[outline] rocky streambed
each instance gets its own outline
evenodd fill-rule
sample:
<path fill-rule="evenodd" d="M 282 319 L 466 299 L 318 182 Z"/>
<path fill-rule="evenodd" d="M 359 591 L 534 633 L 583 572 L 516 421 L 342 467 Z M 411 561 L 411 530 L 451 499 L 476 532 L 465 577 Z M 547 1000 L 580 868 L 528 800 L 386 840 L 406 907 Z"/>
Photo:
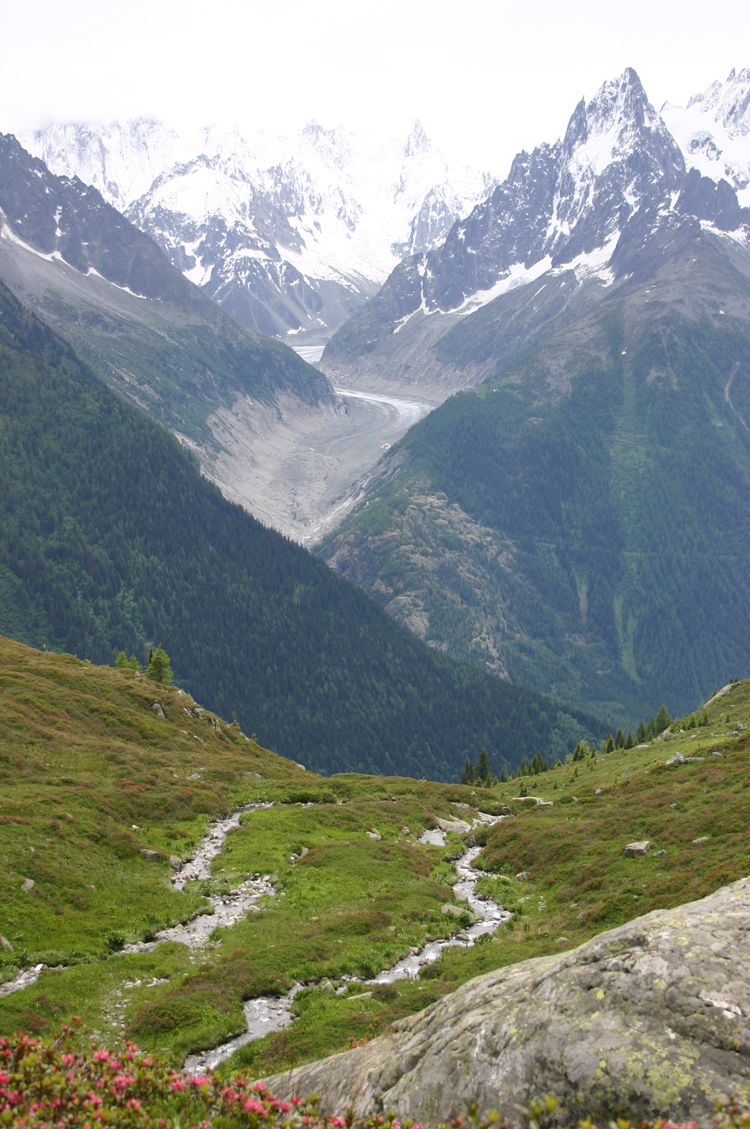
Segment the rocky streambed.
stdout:
<path fill-rule="evenodd" d="M 260 897 L 276 894 L 268 875 L 257 874 L 227 893 L 207 896 L 214 912 L 201 914 L 186 923 L 159 931 L 151 941 L 127 945 L 120 951 L 127 953 L 152 951 L 160 942 L 173 941 L 195 948 L 204 947 L 214 929 L 232 926 L 249 912 L 258 912 L 257 902 Z M 228 834 L 239 827 L 242 816 L 246 813 L 272 807 L 272 803 L 257 803 L 243 806 L 228 817 L 211 824 L 199 848 L 191 859 L 187 861 L 176 871 L 171 880 L 176 889 L 182 891 L 188 882 L 211 879 L 211 862 L 220 854 Z"/>
<path fill-rule="evenodd" d="M 186 945 L 192 949 L 204 947 L 214 929 L 233 925 L 249 912 L 257 912 L 257 902 L 260 897 L 276 894 L 268 876 L 257 874 L 230 892 L 219 895 L 211 895 L 207 898 L 213 908 L 213 913 L 202 913 L 185 923 L 159 931 L 152 940 L 127 944 L 116 955 L 152 951 L 163 941 L 175 941 Z M 198 849 L 192 857 L 179 867 L 170 880 L 175 888 L 181 891 L 189 881 L 211 879 L 211 862 L 220 854 L 228 834 L 239 827 L 241 818 L 245 813 L 270 807 L 272 803 L 257 803 L 243 806 L 228 817 L 211 823 Z M 29 987 L 34 984 L 47 965 L 39 964 L 32 968 L 22 971 L 13 979 L 0 986 L 0 998 Z M 157 858 L 156 852 L 145 852 Z"/>
<path fill-rule="evenodd" d="M 456 862 L 458 880 L 453 886 L 456 905 L 445 908 L 459 916 L 467 908 L 474 922 L 450 938 L 431 941 L 370 980 L 347 976 L 337 993 L 344 994 L 349 984 L 380 985 L 417 977 L 421 968 L 437 960 L 444 949 L 451 947 L 471 947 L 480 936 L 493 932 L 512 915 L 490 899 L 476 894 L 476 883 L 483 874 L 472 866 L 482 847 L 472 846 Z M 125 945 L 120 953 L 150 952 L 165 941 L 175 941 L 196 950 L 206 945 L 214 929 L 233 925 L 249 913 L 258 911 L 257 900 L 276 893 L 268 875 L 255 874 L 230 892 L 208 896 L 214 912 L 200 914 L 188 922 L 159 931 L 151 940 Z M 302 988 L 317 986 L 296 984 L 282 997 L 258 997 L 244 1003 L 246 1031 L 215 1048 L 187 1058 L 183 1068 L 190 1073 L 210 1071 L 248 1043 L 285 1028 L 293 1022 L 292 1005 L 295 996 Z M 244 805 L 228 817 L 211 823 L 195 855 L 177 869 L 171 880 L 176 889 L 183 890 L 188 882 L 211 879 L 211 863 L 221 852 L 227 836 L 240 826 L 242 815 L 273 806 L 270 802 Z M 0 997 L 32 985 L 46 966 L 38 964 L 0 987 Z M 419 841 L 426 845 L 445 846 L 447 830 L 437 829 L 424 832 Z M 470 831 L 469 823 L 439 820 L 449 830 Z M 498 822 L 503 818 L 480 814 L 472 826 Z"/>
<path fill-rule="evenodd" d="M 458 881 L 452 886 L 457 905 L 453 909 L 460 913 L 465 906 L 475 918 L 475 922 L 450 938 L 431 941 L 370 979 L 347 976 L 343 977 L 344 983 L 336 992 L 343 995 L 350 984 L 379 985 L 418 977 L 421 968 L 436 961 L 444 949 L 451 947 L 471 947 L 480 936 L 492 933 L 512 915 L 490 899 L 476 894 L 476 884 L 484 873 L 473 868 L 473 863 L 482 848 L 476 845 L 468 849 L 456 863 Z M 246 1001 L 244 1008 L 247 1031 L 210 1050 L 188 1057 L 183 1067 L 190 1074 L 210 1071 L 248 1043 L 290 1026 L 293 1021 L 292 1002 L 302 987 L 317 987 L 315 983 L 302 985 L 297 982 L 286 995 L 279 997 L 261 997 Z M 425 831 L 419 841 L 423 844 L 445 846 L 446 832 L 442 830 Z M 472 824 L 495 823 L 505 818 L 482 815 Z"/>

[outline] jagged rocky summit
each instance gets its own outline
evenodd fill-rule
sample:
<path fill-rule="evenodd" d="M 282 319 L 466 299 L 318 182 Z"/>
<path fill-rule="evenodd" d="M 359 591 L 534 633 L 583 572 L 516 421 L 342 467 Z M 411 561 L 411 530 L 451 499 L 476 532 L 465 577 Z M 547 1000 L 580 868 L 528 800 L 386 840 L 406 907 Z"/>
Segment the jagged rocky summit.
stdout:
<path fill-rule="evenodd" d="M 407 360 L 391 360 L 419 341 L 420 350 L 436 344 L 451 328 L 509 291 L 530 283 L 542 286 L 549 275 L 572 269 L 580 283 L 593 278 L 606 287 L 616 279 L 613 255 L 624 230 L 636 222 L 639 241 L 668 218 L 690 215 L 724 232 L 734 232 L 750 223 L 750 208 L 742 206 L 736 190 L 747 185 L 738 166 L 729 184 L 719 163 L 693 160 L 689 139 L 685 140 L 687 156 L 661 116 L 652 106 L 636 72 L 628 67 L 619 78 L 605 82 L 590 102 L 582 100 L 574 110 L 563 139 L 517 155 L 505 180 L 465 218 L 456 222 L 442 244 L 402 259 L 379 292 L 331 338 L 322 357 L 322 366 L 329 375 L 348 376 L 357 357 L 370 369 L 373 352 L 388 358 L 390 377 L 404 376 Z M 725 114 L 750 167 L 750 91 L 744 99 L 735 91 L 733 99 L 723 92 L 733 108 Z"/>
<path fill-rule="evenodd" d="M 20 135 L 23 145 L 58 175 L 80 176 L 160 245 L 173 264 L 247 327 L 294 341 L 319 337 L 321 343 L 379 287 L 403 255 L 423 251 L 442 241 L 456 220 L 487 194 L 494 182 L 488 173 L 450 166 L 433 145 L 417 120 L 405 143 L 380 144 L 311 122 L 295 138 L 245 137 L 238 129 L 204 128 L 182 136 L 162 121 L 142 119 L 133 122 L 52 126 Z"/>
<path fill-rule="evenodd" d="M 393 1033 L 362 1047 L 269 1079 L 269 1084 L 279 1097 L 320 1095 L 323 1112 L 393 1110 L 432 1127 L 475 1102 L 482 1111 L 498 1110 L 514 1127 L 523 1125 L 517 1105 L 550 1092 L 563 1101 L 563 1125 L 573 1127 L 586 1114 L 601 1124 L 620 1114 L 636 1118 L 708 1121 L 717 1098 L 739 1093 L 750 1079 L 750 879 L 745 878 L 702 900 L 673 909 L 655 911 L 601 935 L 570 952 L 530 960 L 478 977 L 424 1011 L 395 1024 Z"/>

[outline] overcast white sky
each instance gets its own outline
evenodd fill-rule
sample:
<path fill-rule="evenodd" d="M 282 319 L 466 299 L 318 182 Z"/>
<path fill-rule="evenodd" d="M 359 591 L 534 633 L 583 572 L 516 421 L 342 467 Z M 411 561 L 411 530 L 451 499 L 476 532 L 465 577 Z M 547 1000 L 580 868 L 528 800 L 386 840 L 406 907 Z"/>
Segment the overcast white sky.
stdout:
<path fill-rule="evenodd" d="M 448 155 L 503 174 L 516 151 L 560 136 L 579 97 L 591 97 L 603 80 L 634 65 L 657 109 L 666 98 L 680 104 L 734 67 L 750 66 L 750 4 L 745 0 L 628 0 L 614 5 L 603 0 L 515 0 L 229 0 L 0 0 L 0 132 L 52 122 L 153 115 L 178 124 L 239 123 L 250 132 L 261 127 L 291 133 L 314 117 L 325 126 L 341 125 L 399 137 L 415 116 Z"/>

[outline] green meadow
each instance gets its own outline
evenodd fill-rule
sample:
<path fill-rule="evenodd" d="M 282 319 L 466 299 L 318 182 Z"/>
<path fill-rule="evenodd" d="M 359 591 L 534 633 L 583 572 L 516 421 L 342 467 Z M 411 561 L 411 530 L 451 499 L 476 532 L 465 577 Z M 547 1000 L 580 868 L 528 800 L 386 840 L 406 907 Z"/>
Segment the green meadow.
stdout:
<path fill-rule="evenodd" d="M 293 1002 L 293 1026 L 243 1047 L 221 1070 L 246 1066 L 258 1077 L 340 1050 L 386 1030 L 397 1019 L 422 1008 L 477 974 L 530 957 L 575 946 L 597 933 L 650 910 L 696 899 L 748 872 L 750 837 L 747 832 L 750 682 L 737 683 L 700 714 L 703 724 L 664 735 L 643 747 L 601 754 L 489 788 L 387 777 L 344 775 L 321 778 L 267 750 L 175 688 L 166 689 L 131 671 L 105 668 L 1 640 L 0 650 L 0 914 L 0 977 L 5 981 L 40 963 L 47 965 L 33 986 L 0 998 L 0 1035 L 20 1030 L 48 1036 L 73 1015 L 82 1016 L 80 1040 L 118 1047 L 128 1038 L 176 1063 L 244 1031 L 243 1001 L 305 985 Z M 482 849 L 477 864 L 487 872 L 478 888 L 514 913 L 508 925 L 469 948 L 450 948 L 416 980 L 372 987 L 348 979 L 368 979 L 427 942 L 460 931 L 472 918 L 441 912 L 454 898 L 455 860 L 464 852 L 463 835 L 448 833 L 445 848 L 421 845 L 418 838 L 439 819 L 470 819 L 479 811 L 498 813 L 506 804 L 514 817 L 473 832 Z M 269 875 L 276 892 L 231 928 L 215 929 L 202 950 L 164 941 L 151 952 L 122 953 L 121 947 L 213 909 L 206 896 L 225 893 L 255 874 Z M 213 863 L 211 879 L 174 890 L 170 859 L 190 859 L 212 819 L 259 801 L 273 806 L 245 812 Z M 625 845 L 634 840 L 650 840 L 646 857 L 625 858 Z M 702 760 L 666 766 L 675 752 Z M 151 710 L 158 700 L 164 719 Z"/>

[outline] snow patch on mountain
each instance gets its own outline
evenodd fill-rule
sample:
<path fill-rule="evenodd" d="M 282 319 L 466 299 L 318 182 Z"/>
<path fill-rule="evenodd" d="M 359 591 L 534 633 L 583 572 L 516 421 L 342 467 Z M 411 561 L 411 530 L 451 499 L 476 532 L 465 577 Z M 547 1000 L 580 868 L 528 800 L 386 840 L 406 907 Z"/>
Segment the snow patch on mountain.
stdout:
<path fill-rule="evenodd" d="M 546 256 L 528 268 L 522 263 L 516 263 L 492 286 L 485 290 L 481 290 L 466 298 L 460 307 L 453 311 L 463 316 L 471 313 L 502 295 L 512 290 L 530 283 L 534 281 L 550 270 L 552 263 L 551 256 Z"/>
<path fill-rule="evenodd" d="M 740 206 L 750 206 L 750 69 L 746 68 L 737 73 L 733 69 L 724 83 L 715 80 L 704 93 L 693 96 L 685 108 L 665 103 L 660 113 L 682 149 L 687 166 L 697 168 L 702 175 L 717 181 L 724 178 L 736 189 Z"/>

